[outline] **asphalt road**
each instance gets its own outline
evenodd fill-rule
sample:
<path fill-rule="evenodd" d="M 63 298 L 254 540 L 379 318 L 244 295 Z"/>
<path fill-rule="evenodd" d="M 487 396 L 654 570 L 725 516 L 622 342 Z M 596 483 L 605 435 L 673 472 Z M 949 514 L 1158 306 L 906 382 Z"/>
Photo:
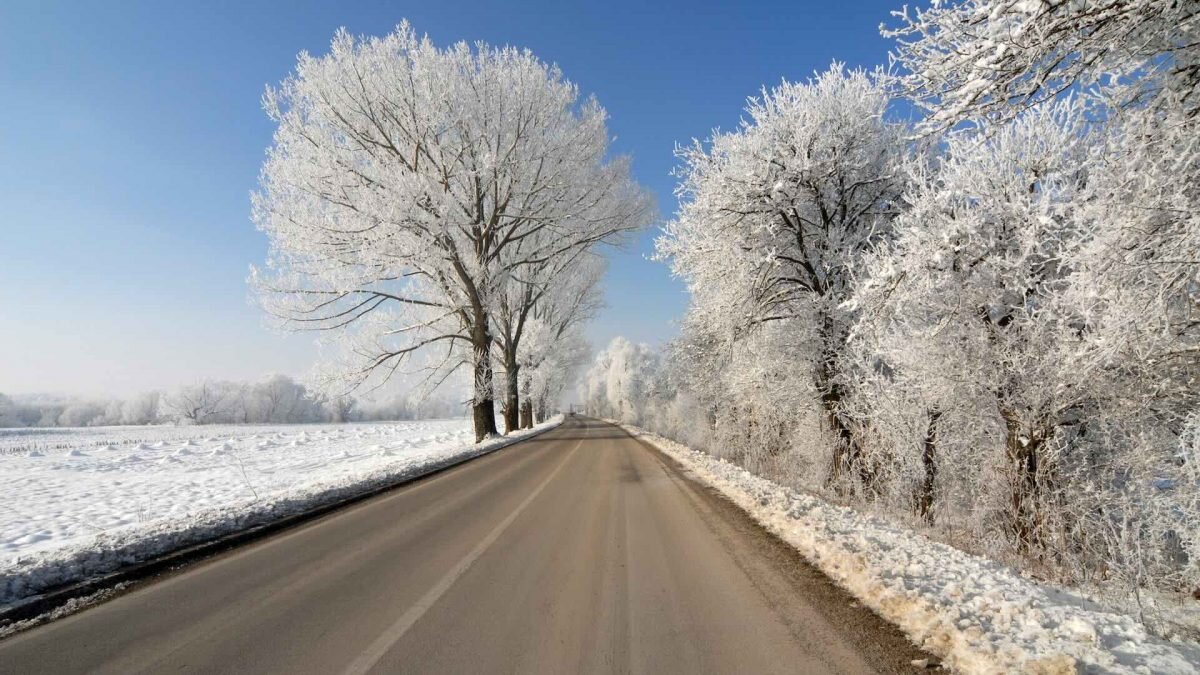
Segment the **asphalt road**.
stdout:
<path fill-rule="evenodd" d="M 401 672 L 450 673 L 853 673 L 914 671 L 910 661 L 925 657 L 893 627 L 863 608 L 729 503 L 689 478 L 669 459 L 601 421 L 572 418 L 558 429 L 147 584 L 115 599 L 0 642 L 0 673 L 378 673 Z"/>

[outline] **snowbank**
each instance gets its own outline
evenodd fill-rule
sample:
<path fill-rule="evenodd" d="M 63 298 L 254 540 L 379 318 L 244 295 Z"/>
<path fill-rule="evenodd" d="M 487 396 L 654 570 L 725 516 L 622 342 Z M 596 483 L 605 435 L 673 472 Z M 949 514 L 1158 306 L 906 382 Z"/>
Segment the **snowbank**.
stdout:
<path fill-rule="evenodd" d="M 1200 671 L 1200 645 L 1189 642 L 1169 642 L 1150 636 L 1137 620 L 1052 586 L 1037 583 L 985 558 L 974 556 L 848 508 L 836 506 L 753 475 L 742 468 L 629 425 L 622 425 L 629 433 L 651 443 L 734 502 L 880 615 L 899 626 L 917 644 L 941 658 L 947 667 L 963 673 L 1195 673 Z"/>
<path fill-rule="evenodd" d="M 453 420 L 384 424 L 254 427 L 190 427 L 182 435 L 180 429 L 113 428 L 100 439 L 93 428 L 79 433 L 88 440 L 82 449 L 56 438 L 53 452 L 38 448 L 0 455 L 0 483 L 6 487 L 0 518 L 0 559 L 0 611 L 24 602 L 51 588 L 104 576 L 125 567 L 195 544 L 268 523 L 413 478 L 485 454 L 561 424 L 559 417 L 533 429 L 475 445 L 469 421 Z M 160 432 L 163 439 L 146 438 Z"/>

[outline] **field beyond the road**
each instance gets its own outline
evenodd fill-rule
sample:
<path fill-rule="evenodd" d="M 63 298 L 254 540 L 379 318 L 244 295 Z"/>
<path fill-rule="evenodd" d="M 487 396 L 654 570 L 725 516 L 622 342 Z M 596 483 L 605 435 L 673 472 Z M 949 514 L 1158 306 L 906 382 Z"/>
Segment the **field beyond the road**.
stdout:
<path fill-rule="evenodd" d="M 12 586 L 41 585 L 27 573 L 53 559 L 87 565 L 86 554 L 141 558 L 214 534 L 245 526 L 246 514 L 264 511 L 286 513 L 340 489 L 412 474 L 472 447 L 473 436 L 469 420 L 441 420 L 412 422 L 321 425 L 138 427 L 0 430 L 0 482 L 6 489 L 0 520 L 0 602 L 20 597 L 32 589 Z"/>

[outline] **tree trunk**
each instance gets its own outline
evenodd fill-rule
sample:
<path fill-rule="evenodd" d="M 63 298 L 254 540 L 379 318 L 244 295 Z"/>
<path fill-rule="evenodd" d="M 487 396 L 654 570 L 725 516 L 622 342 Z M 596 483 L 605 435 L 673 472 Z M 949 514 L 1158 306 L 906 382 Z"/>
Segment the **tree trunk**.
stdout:
<path fill-rule="evenodd" d="M 1019 553 L 1028 554 L 1033 547 L 1041 543 L 1041 517 L 1037 503 L 1039 488 L 1039 451 L 1043 439 L 1033 430 L 1027 435 L 1016 412 L 1002 407 L 1000 412 L 1006 426 L 1006 451 L 1012 473 L 1010 480 L 1010 529 Z"/>
<path fill-rule="evenodd" d="M 486 327 L 486 323 L 480 322 L 472 334 L 474 353 L 474 379 L 473 418 L 476 442 L 481 441 L 488 437 L 499 435 L 495 424 L 495 410 L 492 377 L 491 350 L 492 338 Z"/>
<path fill-rule="evenodd" d="M 821 400 L 828 423 L 835 436 L 835 444 L 829 481 L 837 485 L 843 477 L 857 473 L 865 488 L 870 486 L 872 475 L 862 461 L 861 452 L 851 430 L 842 417 L 838 410 L 843 399 L 842 387 L 826 374 L 822 374 L 820 383 L 822 390 Z"/>
<path fill-rule="evenodd" d="M 873 472 L 863 463 L 861 449 L 849 426 L 841 414 L 839 409 L 845 396 L 843 388 L 837 380 L 837 369 L 838 351 L 846 339 L 836 327 L 831 317 L 827 313 L 822 322 L 822 340 L 824 344 L 821 362 L 817 372 L 817 385 L 826 417 L 835 438 L 829 481 L 840 492 L 844 491 L 843 477 L 856 474 L 864 489 L 870 489 L 874 477 Z"/>
<path fill-rule="evenodd" d="M 936 458 L 938 425 L 942 412 L 935 408 L 929 412 L 929 418 L 922 456 L 922 462 L 924 470 L 924 476 L 917 500 L 918 513 L 925 522 L 932 525 L 934 521 L 933 509 L 937 467 Z"/>
<path fill-rule="evenodd" d="M 518 420 L 520 405 L 519 383 L 518 378 L 519 366 L 506 356 L 506 362 L 505 366 L 506 378 L 505 401 L 503 411 L 505 434 L 512 433 L 519 428 Z"/>
<path fill-rule="evenodd" d="M 489 437 L 494 437 L 499 435 L 495 422 L 495 409 L 494 402 L 491 398 L 476 402 L 472 405 L 473 413 L 473 418 L 476 435 L 476 442 L 480 442 Z"/>

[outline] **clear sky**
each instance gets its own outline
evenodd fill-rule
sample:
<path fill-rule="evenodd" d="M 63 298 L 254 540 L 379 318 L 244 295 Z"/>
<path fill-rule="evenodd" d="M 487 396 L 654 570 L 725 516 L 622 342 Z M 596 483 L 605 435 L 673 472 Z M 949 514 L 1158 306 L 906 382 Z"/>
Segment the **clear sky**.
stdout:
<path fill-rule="evenodd" d="M 249 303 L 245 280 L 250 265 L 264 260 L 267 239 L 249 221 L 249 197 L 273 129 L 259 107 L 263 87 L 287 76 L 299 51 L 323 53 L 339 25 L 357 34 L 386 34 L 404 17 L 441 46 L 464 39 L 528 47 L 598 99 L 609 110 L 616 151 L 633 155 L 636 177 L 655 193 L 664 219 L 674 212 L 673 146 L 737 124 L 746 98 L 783 79 L 802 80 L 838 59 L 852 66 L 885 64 L 888 44 L 877 32 L 901 0 L 693 2 L 414 1 L 398 2 L 53 2 L 49 0 L 5 0 L 0 7 L 0 393 L 44 392 L 122 395 L 205 377 L 253 379 L 274 371 L 303 375 L 318 356 L 310 336 L 284 336 L 266 329 L 259 310 Z M 653 226 L 626 251 L 613 253 L 606 288 L 609 307 L 588 331 L 597 348 L 617 334 L 655 344 L 670 338 L 686 304 L 685 292 L 661 264 L 649 260 L 655 234 Z"/>

